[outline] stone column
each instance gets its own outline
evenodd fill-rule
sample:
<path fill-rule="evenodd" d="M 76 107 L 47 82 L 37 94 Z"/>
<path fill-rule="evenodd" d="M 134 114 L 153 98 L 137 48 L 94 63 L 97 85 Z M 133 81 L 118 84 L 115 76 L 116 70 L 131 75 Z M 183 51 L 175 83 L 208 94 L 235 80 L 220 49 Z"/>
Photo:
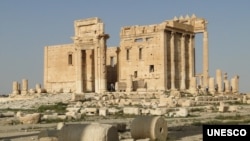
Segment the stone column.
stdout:
<path fill-rule="evenodd" d="M 167 42 L 168 38 L 167 40 L 168 36 L 167 34 L 164 29 L 161 34 L 161 38 L 163 43 L 164 59 L 164 71 L 161 75 L 165 76 L 164 77 L 164 90 L 167 90 L 168 88 L 168 81 L 169 83 L 168 77 L 169 73 L 167 67 L 168 69 L 168 64 L 167 53 L 168 49 L 167 49 L 168 47 Z"/>
<path fill-rule="evenodd" d="M 129 75 L 127 79 L 127 84 L 126 82 L 127 85 L 126 92 L 131 92 L 133 88 L 132 85 L 132 77 L 134 76 L 130 75 Z"/>
<path fill-rule="evenodd" d="M 27 79 L 23 79 L 22 82 L 22 89 L 21 94 L 27 94 L 28 92 L 28 80 Z"/>
<path fill-rule="evenodd" d="M 210 77 L 209 80 L 209 92 L 214 95 L 215 93 L 215 79 L 212 77 Z"/>
<path fill-rule="evenodd" d="M 75 55 L 76 53 L 76 93 L 83 93 L 83 85 L 82 70 L 82 53 L 81 49 L 77 49 Z"/>
<path fill-rule="evenodd" d="M 41 84 L 36 84 L 35 88 L 37 93 L 42 93 L 42 91 Z"/>
<path fill-rule="evenodd" d="M 20 94 L 19 91 L 19 85 L 17 81 L 14 81 L 12 85 L 12 94 Z"/>
<path fill-rule="evenodd" d="M 208 55 L 209 57 L 208 46 L 208 35 L 207 31 L 204 31 L 203 34 L 203 86 L 204 88 L 208 87 L 209 70 L 209 60 Z"/>
<path fill-rule="evenodd" d="M 216 72 L 216 81 L 218 88 L 218 93 L 221 93 L 223 91 L 222 84 L 222 71 L 219 69 L 217 69 Z"/>
<path fill-rule="evenodd" d="M 174 90 L 175 90 L 175 42 L 174 35 L 175 37 L 175 32 L 171 32 L 170 49 L 171 47 L 170 51 L 171 49 L 171 89 Z"/>
<path fill-rule="evenodd" d="M 186 57 L 185 59 L 185 36 L 187 35 L 183 34 L 182 33 L 181 42 L 181 84 L 180 88 L 181 90 L 185 90 L 186 88 L 186 82 L 185 84 L 186 80 L 186 68 L 185 63 L 186 65 L 185 61 Z"/>
<path fill-rule="evenodd" d="M 99 58 L 100 47 L 99 46 L 95 46 L 94 53 L 94 57 L 95 65 L 94 63 L 95 69 L 94 67 L 95 75 L 95 91 L 96 93 L 100 93 L 99 84 L 99 75 L 100 69 L 99 71 L 100 67 L 99 68 L 100 64 L 98 57 Z"/>
<path fill-rule="evenodd" d="M 40 89 L 41 89 L 41 84 L 36 84 L 35 88 L 37 89 L 35 90 Z"/>
<path fill-rule="evenodd" d="M 224 80 L 225 88 L 225 93 L 230 93 L 230 85 L 229 80 Z"/>
<path fill-rule="evenodd" d="M 109 35 L 107 34 L 103 34 L 98 36 L 99 42 L 99 47 L 97 47 L 97 53 L 94 55 L 98 55 L 94 58 L 98 60 L 94 61 L 98 64 L 96 65 L 95 65 L 97 70 L 95 70 L 97 75 L 96 74 L 95 82 L 96 86 L 95 87 L 96 89 L 94 90 L 98 93 L 102 93 L 107 91 L 107 80 L 106 63 L 106 50 L 107 46 L 106 45 L 106 41 L 109 37 Z"/>
<path fill-rule="evenodd" d="M 197 82 L 196 77 L 192 77 L 191 79 L 190 88 L 190 92 L 196 94 L 197 92 Z"/>
<path fill-rule="evenodd" d="M 239 76 L 237 75 L 231 79 L 232 92 L 234 93 L 238 93 L 239 91 Z"/>
<path fill-rule="evenodd" d="M 195 65 L 194 61 L 195 63 L 194 48 L 194 44 L 195 46 L 194 41 L 195 43 L 194 39 L 195 41 L 194 35 L 190 35 L 189 38 L 189 54 L 188 52 L 189 56 L 189 64 L 188 62 L 189 66 L 189 77 L 190 83 L 191 85 L 191 80 L 193 76 L 194 78 L 195 72 Z"/>
<path fill-rule="evenodd" d="M 86 50 L 86 67 L 85 71 L 86 69 L 85 75 L 86 73 L 86 79 L 85 77 L 86 81 L 85 79 L 86 85 L 86 91 L 90 91 L 90 92 L 94 91 L 93 88 L 93 83 L 94 79 L 92 78 L 94 78 L 93 73 L 94 72 L 93 61 L 94 60 L 92 56 L 94 56 L 93 51 L 94 50 Z"/>

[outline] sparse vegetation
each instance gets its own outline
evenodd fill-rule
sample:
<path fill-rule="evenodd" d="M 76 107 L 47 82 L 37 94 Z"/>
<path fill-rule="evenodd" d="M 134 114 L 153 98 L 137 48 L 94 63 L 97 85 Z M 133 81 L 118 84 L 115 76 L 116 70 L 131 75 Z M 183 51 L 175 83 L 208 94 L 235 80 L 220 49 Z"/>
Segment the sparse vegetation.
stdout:
<path fill-rule="evenodd" d="M 37 110 L 39 113 L 43 113 L 47 111 L 48 110 L 50 110 L 60 114 L 61 113 L 65 113 L 66 112 L 67 104 L 60 102 L 53 105 L 44 105 L 40 106 Z"/>
<path fill-rule="evenodd" d="M 192 108 L 188 111 L 193 112 L 204 112 L 206 110 L 203 108 Z"/>

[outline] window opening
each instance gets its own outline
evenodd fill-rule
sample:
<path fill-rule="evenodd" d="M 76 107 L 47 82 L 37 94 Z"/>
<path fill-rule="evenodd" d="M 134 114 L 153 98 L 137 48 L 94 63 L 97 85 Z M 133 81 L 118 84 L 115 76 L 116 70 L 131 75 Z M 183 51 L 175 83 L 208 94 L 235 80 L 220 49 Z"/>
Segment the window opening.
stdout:
<path fill-rule="evenodd" d="M 150 65 L 149 68 L 149 72 L 154 72 L 154 65 Z"/>
<path fill-rule="evenodd" d="M 134 71 L 134 78 L 137 78 L 137 71 Z"/>
<path fill-rule="evenodd" d="M 68 65 L 72 65 L 73 64 L 72 55 L 73 54 L 69 54 L 68 57 Z"/>
<path fill-rule="evenodd" d="M 142 57 L 142 48 L 139 48 L 139 58 L 141 61 Z"/>
<path fill-rule="evenodd" d="M 112 57 L 114 56 L 110 57 L 110 63 L 111 67 L 114 67 L 114 57 Z"/>
<path fill-rule="evenodd" d="M 127 49 L 126 59 L 129 60 L 129 49 Z"/>

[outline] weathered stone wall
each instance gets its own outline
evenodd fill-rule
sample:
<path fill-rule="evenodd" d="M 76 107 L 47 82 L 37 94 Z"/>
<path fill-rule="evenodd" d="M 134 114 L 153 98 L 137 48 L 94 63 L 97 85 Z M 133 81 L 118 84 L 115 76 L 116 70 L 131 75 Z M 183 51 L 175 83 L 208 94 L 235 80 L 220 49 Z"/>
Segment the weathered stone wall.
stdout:
<path fill-rule="evenodd" d="M 75 61 L 75 54 L 74 45 L 72 44 L 65 44 L 67 45 L 63 45 L 49 46 L 45 47 L 45 51 L 44 70 L 44 85 L 48 92 L 53 91 L 63 91 L 63 89 L 71 89 L 71 91 L 75 91 L 75 78 L 76 73 L 75 66 L 76 66 Z"/>
<path fill-rule="evenodd" d="M 147 88 L 149 90 L 153 90 L 160 89 L 164 90 L 164 63 L 164 59 L 161 58 L 164 56 L 164 52 L 162 44 L 164 36 L 163 37 L 164 32 L 161 31 L 157 25 L 151 25 L 149 26 L 136 26 L 126 27 L 122 28 L 121 33 L 121 45 L 119 55 L 119 82 L 125 82 L 132 74 L 132 81 L 134 82 L 144 80 L 144 88 Z M 138 88 L 134 88 L 135 91 Z"/>

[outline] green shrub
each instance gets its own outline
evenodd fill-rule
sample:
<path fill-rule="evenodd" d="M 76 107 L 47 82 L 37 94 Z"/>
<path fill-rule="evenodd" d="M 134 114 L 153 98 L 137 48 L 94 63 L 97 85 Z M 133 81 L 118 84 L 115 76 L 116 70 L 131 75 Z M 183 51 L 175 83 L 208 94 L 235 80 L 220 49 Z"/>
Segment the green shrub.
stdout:
<path fill-rule="evenodd" d="M 43 113 L 48 110 L 51 110 L 57 113 L 65 113 L 66 112 L 67 104 L 60 102 L 58 103 L 57 103 L 54 105 L 42 105 L 36 110 L 40 113 Z"/>

